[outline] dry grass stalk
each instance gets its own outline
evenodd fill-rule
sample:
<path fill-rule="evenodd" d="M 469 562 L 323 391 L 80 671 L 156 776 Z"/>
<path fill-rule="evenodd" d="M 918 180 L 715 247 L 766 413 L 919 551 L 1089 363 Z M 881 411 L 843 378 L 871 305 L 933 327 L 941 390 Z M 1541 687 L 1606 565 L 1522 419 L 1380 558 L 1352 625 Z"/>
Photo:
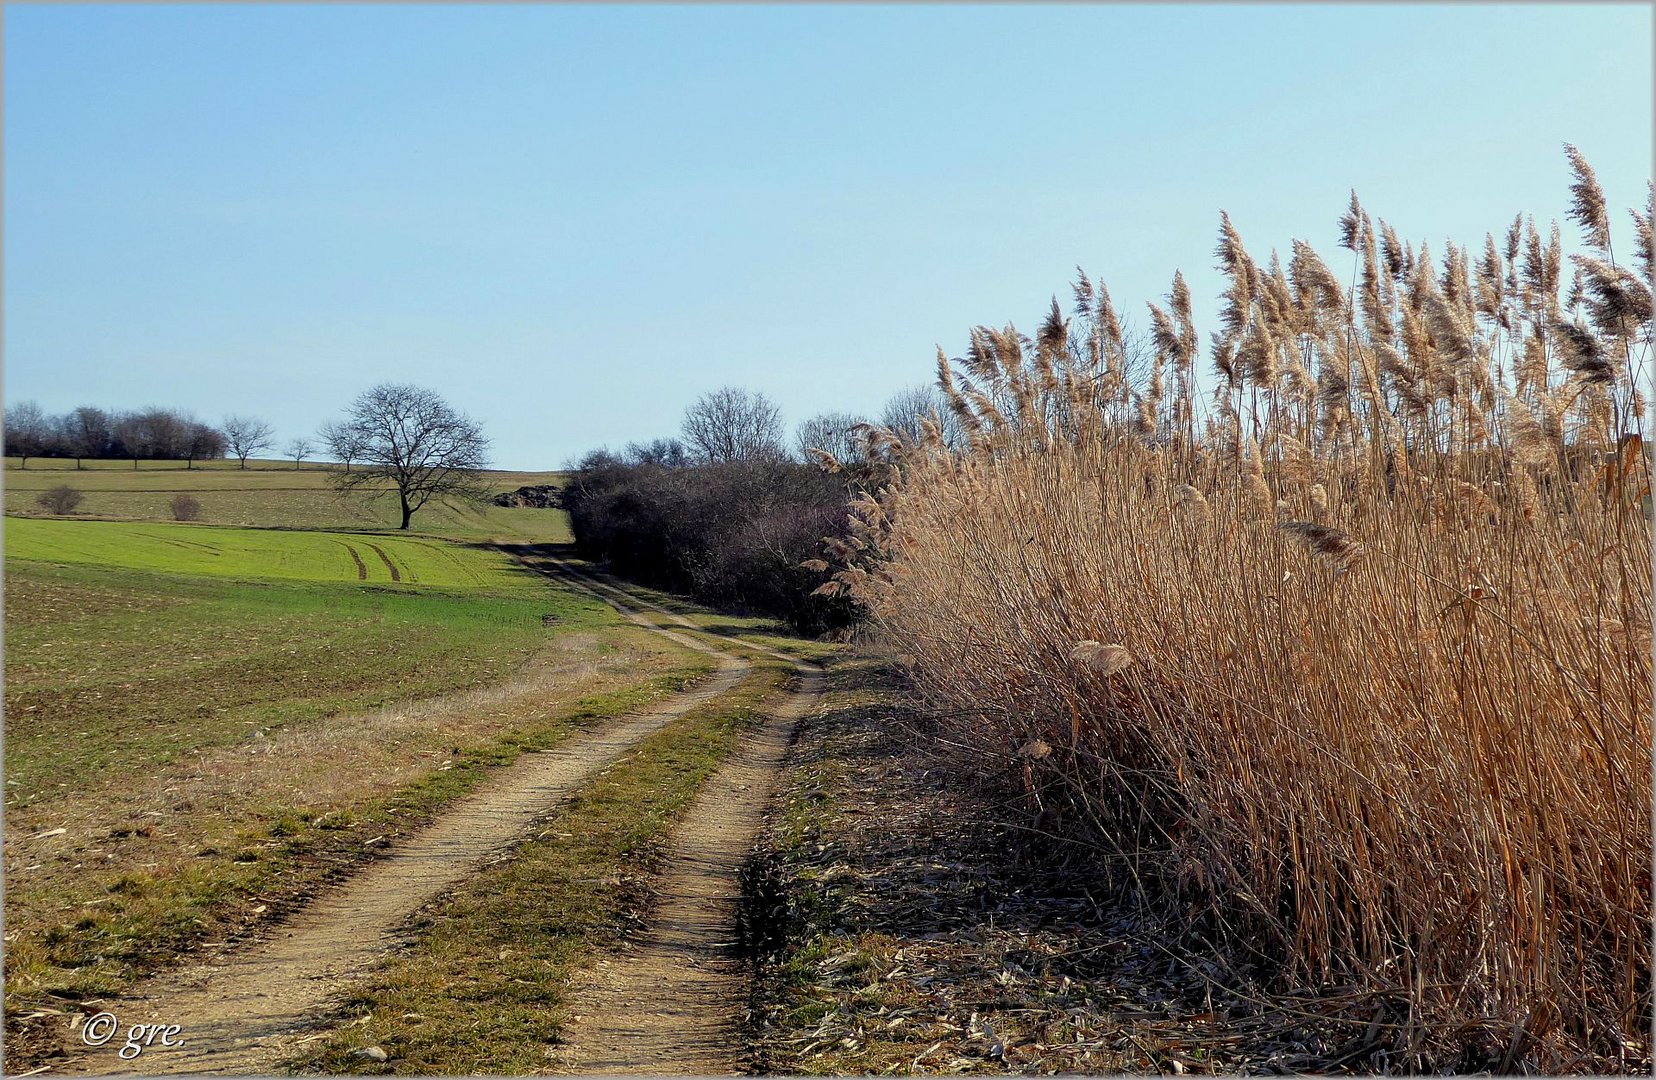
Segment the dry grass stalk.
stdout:
<path fill-rule="evenodd" d="M 1399 1043 L 1416 1067 L 1471 1062 L 1580 1070 L 1648 1062 L 1651 1001 L 1651 469 L 1638 390 L 1652 346 L 1645 296 L 1614 266 L 1598 183 L 1572 150 L 1574 206 L 1591 254 L 1576 308 L 1565 301 L 1561 239 L 1521 220 L 1477 259 L 1451 246 L 1441 266 L 1353 204 L 1344 227 L 1355 289 L 1301 244 L 1289 269 L 1256 263 L 1225 216 L 1217 253 L 1231 280 L 1212 354 L 1219 384 L 1207 418 L 1183 369 L 1193 349 L 1181 279 L 1145 350 L 1121 330 L 1102 284 L 1082 278 L 1064 342 L 1050 316 L 1035 358 L 1014 329 L 974 331 L 971 355 L 941 366 L 941 385 L 973 436 L 961 453 L 894 453 L 890 484 L 854 509 L 863 550 L 841 556 L 839 585 L 863 603 L 942 717 L 942 738 L 1003 751 L 979 757 L 988 770 L 1034 739 L 1059 750 L 1024 760 L 1074 828 L 1117 850 L 1131 882 L 1155 896 L 1158 851 L 1183 883 L 1199 882 L 1235 949 L 1269 951 L 1303 985 L 1351 983 L 1401 996 L 1417 1026 Z M 1308 572 L 1304 551 L 1344 572 Z"/>

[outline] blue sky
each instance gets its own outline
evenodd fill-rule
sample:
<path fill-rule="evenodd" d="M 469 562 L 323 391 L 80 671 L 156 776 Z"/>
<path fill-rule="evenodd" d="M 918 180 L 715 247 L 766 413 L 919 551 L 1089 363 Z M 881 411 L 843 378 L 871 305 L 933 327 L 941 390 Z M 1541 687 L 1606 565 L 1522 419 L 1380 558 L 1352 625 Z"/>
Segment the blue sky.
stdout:
<path fill-rule="evenodd" d="M 1569 177 L 1559 143 L 1575 141 L 1596 167 L 1613 207 L 1640 205 L 1652 167 L 1652 19 L 1649 5 L 1261 6 L 754 6 L 10 5 L 4 11 L 4 393 L 45 407 L 177 405 L 207 418 L 254 411 L 289 436 L 312 431 L 370 383 L 391 379 L 428 384 L 483 421 L 503 467 L 553 468 L 587 448 L 670 433 L 698 393 L 729 382 L 767 392 L 794 422 L 827 409 L 873 412 L 897 389 L 930 379 L 934 344 L 958 354 L 971 324 L 1014 321 L 1029 329 L 1082 264 L 1135 316 L 1184 269 L 1205 341 L 1222 283 L 1211 265 L 1219 210 L 1226 208 L 1256 255 L 1305 237 L 1336 264 L 1337 221 L 1351 188 L 1409 239 L 1476 241 L 1523 211 L 1562 220 Z"/>

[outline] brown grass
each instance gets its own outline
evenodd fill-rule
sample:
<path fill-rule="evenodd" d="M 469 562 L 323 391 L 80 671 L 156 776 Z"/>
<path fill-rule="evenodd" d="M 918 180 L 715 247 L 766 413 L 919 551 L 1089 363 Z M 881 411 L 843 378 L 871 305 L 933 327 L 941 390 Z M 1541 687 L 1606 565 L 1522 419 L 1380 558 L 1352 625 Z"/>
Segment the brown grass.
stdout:
<path fill-rule="evenodd" d="M 1651 860 L 1651 464 L 1642 442 L 1642 371 L 1650 352 L 1649 213 L 1638 213 L 1640 278 L 1615 263 L 1595 179 L 1574 152 L 1574 216 L 1586 226 L 1577 287 L 1566 293 L 1561 241 L 1521 222 L 1476 258 L 1450 244 L 1440 267 L 1353 203 L 1340 225 L 1351 262 L 1343 277 L 1299 241 L 1288 265 L 1255 262 L 1226 217 L 1217 256 L 1232 280 L 1211 353 L 1219 390 L 1202 402 L 1193 375 L 1197 340 L 1181 278 L 1148 339 L 1154 357 L 1136 358 L 1102 287 L 1082 277 L 1070 320 L 1055 306 L 1036 337 L 979 327 L 965 358 L 939 362 L 939 380 L 972 440 L 962 452 L 876 432 L 870 446 L 892 462 L 887 486 L 859 503 L 860 539 L 830 552 L 845 568 L 831 585 L 861 600 L 969 760 L 986 773 L 1028 769 L 1040 825 L 1097 844 L 1128 886 L 1159 902 L 1179 897 L 1220 921 L 1225 947 L 1281 964 L 1285 983 L 1390 993 L 1406 1010 L 1391 1045 L 1403 1067 L 1618 1069 L 1649 1063 Z M 1051 753 L 1016 755 L 1038 739 Z"/>

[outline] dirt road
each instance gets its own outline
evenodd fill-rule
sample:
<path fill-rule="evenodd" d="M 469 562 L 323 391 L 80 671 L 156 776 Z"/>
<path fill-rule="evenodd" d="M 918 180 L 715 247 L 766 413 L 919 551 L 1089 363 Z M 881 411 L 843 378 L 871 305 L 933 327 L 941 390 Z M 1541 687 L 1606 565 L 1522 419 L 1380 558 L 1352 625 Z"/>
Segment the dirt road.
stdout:
<path fill-rule="evenodd" d="M 729 691 L 752 666 L 738 652 L 755 646 L 667 629 L 632 609 L 638 602 L 618 589 L 569 570 L 570 584 L 603 599 L 630 620 L 685 646 L 717 656 L 718 668 L 709 681 L 653 708 L 572 737 L 553 750 L 525 756 L 381 859 L 269 933 L 265 938 L 218 959 L 166 973 L 111 1007 L 125 1031 L 133 1023 L 179 1024 L 182 1046 L 154 1047 L 131 1062 L 116 1057 L 125 1035 L 94 1051 L 77 1044 L 53 1072 L 168 1074 L 270 1071 L 310 1029 L 333 998 L 402 939 L 406 920 L 526 832 L 534 821 L 637 742 L 688 711 Z M 729 1071 L 734 1067 L 733 1024 L 741 1009 L 741 974 L 720 953 L 733 934 L 737 877 L 793 725 L 815 694 L 815 674 L 807 673 L 770 720 L 714 777 L 692 805 L 661 886 L 660 917 L 634 955 L 605 969 L 606 996 L 583 1005 L 572 1045 L 582 1066 L 609 1072 L 636 1067 L 658 1072 L 689 1071 L 674 1062 L 695 1062 L 695 1071 Z M 640 1017 L 646 1037 L 630 1041 L 627 1017 Z"/>
<path fill-rule="evenodd" d="M 804 669 L 797 689 L 769 721 L 705 786 L 674 833 L 671 861 L 660 878 L 661 901 L 645 934 L 618 957 L 601 961 L 578 977 L 570 994 L 571 1022 L 564 1031 L 560 1068 L 567 1073 L 732 1074 L 740 1069 L 738 1024 L 744 1009 L 749 980 L 734 947 L 741 869 L 759 834 L 795 724 L 820 694 L 820 673 Z"/>
<path fill-rule="evenodd" d="M 815 666 L 794 662 L 799 681 L 787 700 L 705 785 L 674 832 L 670 859 L 657 884 L 662 899 L 645 932 L 619 956 L 605 959 L 578 975 L 570 993 L 571 1024 L 563 1031 L 559 1068 L 566 1073 L 683 1075 L 736 1073 L 741 1067 L 739 1025 L 749 983 L 734 946 L 741 869 L 760 832 L 795 725 L 820 696 L 822 675 Z M 695 629 L 693 622 L 562 563 L 559 573 L 620 603 L 636 604 L 680 626 Z M 786 654 L 759 644 L 726 640 L 729 644 L 792 662 Z"/>

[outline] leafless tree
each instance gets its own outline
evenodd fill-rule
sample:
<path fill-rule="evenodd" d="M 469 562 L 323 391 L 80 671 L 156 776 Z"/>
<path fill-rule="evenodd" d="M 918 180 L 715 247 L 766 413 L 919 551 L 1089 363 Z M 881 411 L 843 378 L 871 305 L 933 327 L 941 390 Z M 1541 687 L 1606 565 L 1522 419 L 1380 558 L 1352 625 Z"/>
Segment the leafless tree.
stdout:
<path fill-rule="evenodd" d="M 801 423 L 796 432 L 797 449 L 802 460 L 811 461 L 809 450 L 815 449 L 827 452 L 843 465 L 857 464 L 863 460 L 863 454 L 857 440 L 851 433 L 851 428 L 866 421 L 862 416 L 841 412 L 819 414 Z"/>
<path fill-rule="evenodd" d="M 336 460 L 343 464 L 347 473 L 351 471 L 351 467 L 361 454 L 361 448 L 355 443 L 355 433 L 351 424 L 340 422 L 327 422 L 319 430 L 319 436 L 325 449 Z"/>
<path fill-rule="evenodd" d="M 629 442 L 623 450 L 621 459 L 630 464 L 643 465 L 652 465 L 673 468 L 681 467 L 690 463 L 690 455 L 680 440 L 673 438 L 659 438 L 647 443 Z"/>
<path fill-rule="evenodd" d="M 921 436 L 920 417 L 927 416 L 940 426 L 945 446 L 960 447 L 964 442 L 963 432 L 958 418 L 953 412 L 944 393 L 934 386 L 919 384 L 895 394 L 885 405 L 880 418 L 880 425 L 917 442 Z"/>
<path fill-rule="evenodd" d="M 267 422 L 251 417 L 235 415 L 224 418 L 223 429 L 229 443 L 230 451 L 238 460 L 240 469 L 245 469 L 248 457 L 262 449 L 269 449 L 273 444 L 274 430 Z"/>
<path fill-rule="evenodd" d="M 59 436 L 66 453 L 75 457 L 77 470 L 81 469 L 83 458 L 102 458 L 112 453 L 114 438 L 114 424 L 109 414 L 100 408 L 82 405 L 59 419 Z"/>
<path fill-rule="evenodd" d="M 151 407 L 140 412 L 122 415 L 116 423 L 115 434 L 125 456 L 131 457 L 134 469 L 138 469 L 140 459 L 183 458 L 187 427 L 186 421 L 173 411 L 157 407 Z"/>
<path fill-rule="evenodd" d="M 762 394 L 728 386 L 705 394 L 686 411 L 681 428 L 684 443 L 693 460 L 702 464 L 742 461 L 782 460 L 787 456 L 783 447 L 783 430 L 779 408 Z"/>
<path fill-rule="evenodd" d="M 35 402 L 21 402 L 5 408 L 4 423 L 5 454 L 21 458 L 20 467 L 25 469 L 29 457 L 43 454 L 48 450 L 53 440 L 52 427 L 47 417 Z"/>
<path fill-rule="evenodd" d="M 193 460 L 220 458 L 225 455 L 227 439 L 224 433 L 206 424 L 186 417 L 186 428 L 183 438 L 183 447 L 188 469 L 193 468 Z"/>
<path fill-rule="evenodd" d="M 488 442 L 477 423 L 451 407 L 432 391 L 411 385 L 386 383 L 363 392 L 350 407 L 343 424 L 362 467 L 354 472 L 333 473 L 334 484 L 342 491 L 368 490 L 378 492 L 388 484 L 394 486 L 401 506 L 401 529 L 408 529 L 411 517 L 434 496 L 481 497 L 482 491 L 475 473 L 487 464 Z"/>
<path fill-rule="evenodd" d="M 313 452 L 313 444 L 308 437 L 300 436 L 289 441 L 286 448 L 286 454 L 295 460 L 295 470 L 299 469 L 301 461 Z"/>

